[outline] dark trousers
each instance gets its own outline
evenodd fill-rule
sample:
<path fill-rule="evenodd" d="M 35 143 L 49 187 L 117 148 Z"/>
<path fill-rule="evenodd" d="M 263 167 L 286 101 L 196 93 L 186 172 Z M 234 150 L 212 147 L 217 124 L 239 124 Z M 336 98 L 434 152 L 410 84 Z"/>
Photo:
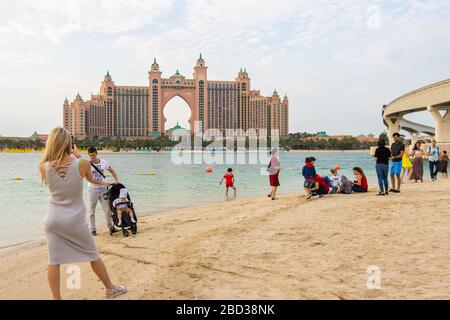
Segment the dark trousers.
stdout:
<path fill-rule="evenodd" d="M 388 182 L 389 165 L 387 164 L 378 163 L 377 165 L 376 163 L 376 171 L 379 185 L 380 191 L 381 192 L 388 192 L 389 187 Z"/>
<path fill-rule="evenodd" d="M 353 184 L 352 189 L 353 192 L 362 193 L 368 192 L 368 190 L 366 189 L 361 188 L 360 186 L 354 185 Z"/>
<path fill-rule="evenodd" d="M 431 179 L 435 179 L 437 178 L 437 174 L 439 170 L 439 161 L 429 161 L 430 175 Z"/>

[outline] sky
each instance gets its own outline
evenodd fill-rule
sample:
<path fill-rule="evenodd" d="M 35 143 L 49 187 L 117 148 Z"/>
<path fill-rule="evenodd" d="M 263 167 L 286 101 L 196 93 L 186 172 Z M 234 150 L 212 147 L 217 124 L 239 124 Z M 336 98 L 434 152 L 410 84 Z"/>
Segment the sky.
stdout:
<path fill-rule="evenodd" d="M 415 0 L 237 0 L 95 0 L 64 1 L 48 0 L 0 0 L 0 136 L 30 136 L 33 132 L 46 133 L 54 126 L 62 125 L 62 105 L 65 97 L 72 101 L 78 91 L 85 100 L 97 92 L 107 69 L 117 85 L 148 85 L 147 73 L 155 56 L 165 78 L 177 71 L 190 78 L 200 51 L 208 67 L 208 78 L 215 80 L 233 80 L 241 67 L 247 69 L 253 89 L 260 89 L 262 95 L 271 95 L 275 88 L 281 96 L 287 94 L 290 102 L 289 117 L 290 132 L 315 132 L 324 130 L 331 134 L 378 134 L 384 130 L 380 108 L 402 94 L 431 83 L 450 78 L 450 2 L 446 0 L 423 1 Z M 179 121 L 183 125 L 189 115 L 189 107 L 180 99 L 172 99 L 165 110 L 168 119 L 167 127 Z M 423 111 L 407 118 L 427 124 L 434 124 L 431 115 Z"/>

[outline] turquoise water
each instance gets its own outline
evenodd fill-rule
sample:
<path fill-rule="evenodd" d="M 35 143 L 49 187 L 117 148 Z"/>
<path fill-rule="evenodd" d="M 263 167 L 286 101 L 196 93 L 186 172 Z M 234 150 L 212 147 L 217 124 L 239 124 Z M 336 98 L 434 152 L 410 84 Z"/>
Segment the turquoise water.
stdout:
<path fill-rule="evenodd" d="M 214 173 L 204 174 L 205 164 L 176 165 L 172 162 L 170 153 L 114 153 L 100 155 L 117 171 L 121 182 L 127 186 L 138 215 L 155 213 L 173 208 L 224 201 L 224 186 L 219 186 L 219 182 L 228 167 L 233 167 L 239 197 L 265 196 L 269 189 L 267 176 L 261 174 L 267 165 L 246 164 L 224 165 L 211 165 Z M 40 184 L 37 168 L 42 155 L 33 153 L 15 154 L 0 153 L 0 194 L 2 198 L 2 219 L 0 219 L 0 248 L 43 238 L 43 220 L 46 213 L 48 197 L 46 187 Z M 280 192 L 288 192 L 303 191 L 303 180 L 301 176 L 301 166 L 306 155 L 317 157 L 316 167 L 319 174 L 329 175 L 329 170 L 338 162 L 342 168 L 341 173 L 353 178 L 351 170 L 354 166 L 363 167 L 371 183 L 376 182 L 374 164 L 369 152 L 297 152 L 289 152 L 280 154 L 282 170 L 280 174 Z M 99 205 L 97 211 L 99 226 L 103 226 L 103 213 Z M 17 175 L 23 179 L 16 181 Z"/>

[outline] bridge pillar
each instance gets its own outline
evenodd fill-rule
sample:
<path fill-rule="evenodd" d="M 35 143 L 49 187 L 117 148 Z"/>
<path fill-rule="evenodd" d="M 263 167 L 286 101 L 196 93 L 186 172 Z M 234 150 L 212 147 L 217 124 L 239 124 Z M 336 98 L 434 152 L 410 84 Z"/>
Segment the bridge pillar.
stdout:
<path fill-rule="evenodd" d="M 393 135 L 395 132 L 399 132 L 401 128 L 400 129 L 400 124 L 402 117 L 403 116 L 398 116 L 400 117 L 390 118 L 386 117 L 385 120 L 388 125 L 388 134 L 389 142 L 390 144 L 394 143 L 393 136 Z"/>
<path fill-rule="evenodd" d="M 430 112 L 433 117 L 435 121 L 435 138 L 438 143 L 450 143 L 450 109 L 446 111 L 444 115 L 442 115 L 439 111 L 438 107 L 434 106 L 430 106 L 426 109 Z"/>
<path fill-rule="evenodd" d="M 410 133 L 411 137 L 411 144 L 413 148 L 415 144 L 418 140 L 419 134 L 420 136 L 419 132 L 412 132 Z"/>

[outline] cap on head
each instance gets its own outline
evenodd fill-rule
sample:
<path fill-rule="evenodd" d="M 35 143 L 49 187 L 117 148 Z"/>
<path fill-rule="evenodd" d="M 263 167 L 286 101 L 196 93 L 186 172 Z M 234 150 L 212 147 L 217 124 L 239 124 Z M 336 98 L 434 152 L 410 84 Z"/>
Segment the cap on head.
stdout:
<path fill-rule="evenodd" d="M 124 188 L 120 189 L 120 191 L 119 196 L 122 197 L 127 197 L 128 192 L 126 188 Z"/>

